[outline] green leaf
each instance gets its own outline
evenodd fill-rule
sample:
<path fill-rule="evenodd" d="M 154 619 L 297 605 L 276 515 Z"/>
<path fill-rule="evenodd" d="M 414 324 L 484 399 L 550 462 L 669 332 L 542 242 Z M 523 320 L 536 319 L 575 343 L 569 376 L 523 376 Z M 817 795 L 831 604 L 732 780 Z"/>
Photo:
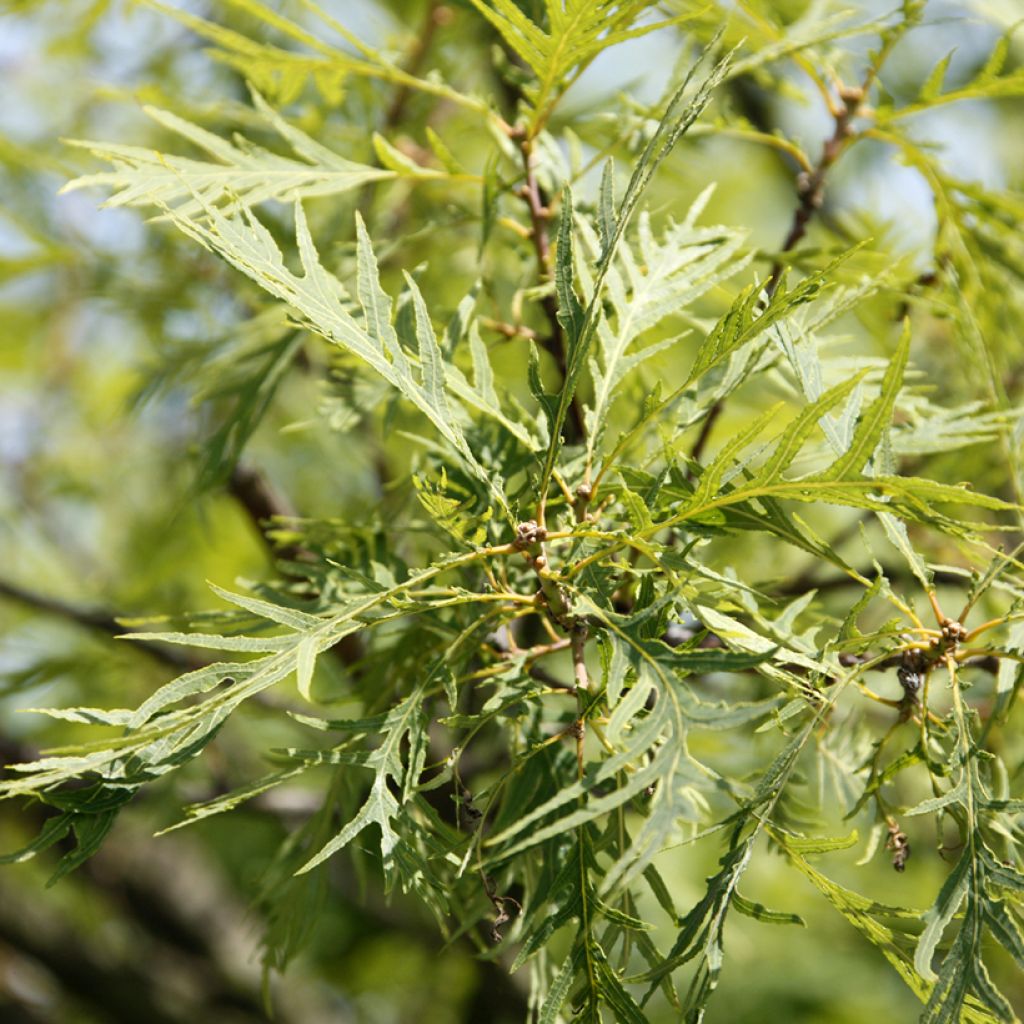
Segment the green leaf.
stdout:
<path fill-rule="evenodd" d="M 114 190 L 107 206 L 173 206 L 180 217 L 196 217 L 208 206 L 220 206 L 225 213 L 272 200 L 289 202 L 311 197 L 344 194 L 374 182 L 394 178 L 399 171 L 357 163 L 336 154 L 282 119 L 255 90 L 252 99 L 263 119 L 279 133 L 300 159 L 285 158 L 240 138 L 233 144 L 171 113 L 151 107 L 144 108 L 147 114 L 163 127 L 210 154 L 217 162 L 200 161 L 137 147 L 71 140 L 73 144 L 114 165 L 114 171 L 82 176 L 65 185 L 63 191 L 98 186 Z M 405 174 L 416 173 L 403 168 Z"/>
<path fill-rule="evenodd" d="M 595 2 L 591 0 L 543 0 L 550 28 L 546 33 L 514 0 L 471 0 L 475 8 L 498 30 L 505 41 L 535 74 L 537 81 L 526 93 L 534 108 L 532 126 L 542 123 L 567 78 L 575 79 L 598 54 L 613 46 L 683 20 L 682 16 L 663 21 L 655 21 L 633 27 L 638 18 L 650 8 L 649 0 L 625 0 L 619 3 Z"/>
<path fill-rule="evenodd" d="M 301 774 L 306 770 L 305 764 L 271 773 L 206 802 L 192 804 L 185 808 L 186 818 L 161 830 L 157 835 L 162 835 L 215 815 L 227 812 Z"/>
<path fill-rule="evenodd" d="M 308 637 L 300 642 L 296 650 L 296 674 L 298 691 L 302 697 L 308 701 L 312 699 L 311 694 L 311 688 L 317 653 L 317 646 L 315 637 Z"/>
<path fill-rule="evenodd" d="M 401 788 L 408 789 L 408 780 L 416 779 L 422 769 L 426 753 L 425 719 L 422 706 L 423 694 L 418 690 L 397 703 L 386 716 L 382 729 L 381 742 L 366 759 L 366 767 L 373 770 L 374 776 L 367 799 L 354 817 L 345 824 L 337 834 L 299 868 L 298 874 L 307 873 L 345 847 L 371 824 L 380 829 L 380 851 L 385 870 L 389 873 L 393 868 L 399 836 L 393 823 L 401 812 L 401 804 L 390 788 L 390 780 Z M 407 742 L 409 748 L 408 763 L 403 762 L 402 749 Z"/>
<path fill-rule="evenodd" d="M 883 906 L 839 885 L 819 872 L 792 846 L 789 837 L 773 829 L 772 835 L 786 851 L 793 866 L 810 881 L 835 909 L 841 913 L 854 928 L 880 952 L 922 1003 L 927 1002 L 931 987 L 916 973 L 909 958 L 897 942 L 897 933 L 879 919 L 888 917 L 913 919 L 918 916 L 916 912 L 898 908 Z M 973 1015 L 964 1019 L 979 1021 L 979 1016 Z"/>
<path fill-rule="evenodd" d="M 883 512 L 875 512 L 882 525 L 888 538 L 904 557 L 913 574 L 921 584 L 926 593 L 932 589 L 932 574 L 922 558 L 913 547 L 910 541 L 905 524 L 900 521 L 890 514 Z"/>
<path fill-rule="evenodd" d="M 878 113 L 879 122 L 883 124 L 891 123 L 945 104 L 966 100 L 994 99 L 1024 95 L 1024 68 L 1016 67 L 1007 72 L 1003 72 L 1013 32 L 1021 25 L 1019 20 L 997 43 L 987 61 L 973 78 L 962 85 L 944 92 L 942 88 L 953 53 L 948 54 L 939 60 L 922 84 L 917 97 L 914 101 L 895 110 L 887 103 Z"/>
<path fill-rule="evenodd" d="M 732 906 L 738 912 L 763 923 L 806 926 L 806 922 L 797 914 L 770 910 L 762 904 L 748 900 L 737 891 L 732 897 Z"/>
<path fill-rule="evenodd" d="M 942 86 L 955 50 L 948 53 L 938 61 L 923 83 L 919 91 L 919 100 L 926 103 L 931 101 L 940 95 Z"/>
<path fill-rule="evenodd" d="M 838 267 L 855 252 L 856 248 L 845 253 L 822 269 L 807 276 L 791 289 L 786 289 L 784 279 L 765 300 L 764 289 L 751 285 L 741 291 L 725 315 L 719 320 L 700 346 L 683 390 L 720 363 L 732 353 L 761 335 L 800 307 L 814 300 L 830 282 Z"/>
<path fill-rule="evenodd" d="M 301 203 L 295 203 L 296 234 L 303 271 L 301 278 L 291 272 L 271 235 L 248 209 L 241 215 L 228 215 L 209 207 L 203 220 L 190 219 L 171 209 L 167 213 L 185 233 L 218 254 L 257 283 L 260 287 L 293 308 L 309 329 L 362 359 L 398 390 L 429 419 L 474 476 L 486 485 L 503 509 L 506 505 L 499 480 L 480 465 L 470 448 L 446 392 L 439 385 L 439 367 L 444 360 L 417 290 L 412 296 L 416 309 L 416 333 L 420 349 L 418 374 L 411 355 L 403 350 L 391 321 L 391 301 L 381 288 L 375 255 L 361 217 L 356 216 L 358 297 L 364 318 L 357 322 L 343 301 L 344 293 L 341 283 L 322 266 L 312 240 Z"/>
<path fill-rule="evenodd" d="M 625 376 L 677 339 L 653 344 L 636 353 L 630 351 L 635 341 L 670 315 L 681 312 L 706 293 L 744 268 L 749 257 L 737 257 L 746 233 L 725 227 L 697 228 L 694 222 L 711 194 L 711 186 L 695 201 L 682 224 L 669 223 L 660 240 L 655 238 L 646 211 L 639 215 L 636 246 L 620 242 L 606 276 L 607 295 L 615 318 L 601 316 L 596 329 L 601 363 L 590 366 L 594 382 L 594 403 L 588 414 L 588 452 L 591 458 L 602 435 L 607 416 Z M 609 183 L 603 182 L 598 238 L 583 221 L 578 221 L 585 255 L 597 265 L 613 240 L 615 220 Z"/>
<path fill-rule="evenodd" d="M 573 224 L 573 203 L 571 191 L 567 186 L 563 193 L 555 265 L 555 287 L 558 306 L 558 320 L 565 333 L 565 342 L 569 358 L 579 347 L 584 324 L 584 311 L 579 302 L 574 287 Z"/>
<path fill-rule="evenodd" d="M 654 173 L 689 127 L 695 122 L 710 101 L 712 92 L 724 78 L 732 55 L 720 62 L 701 80 L 688 104 L 679 111 L 700 61 L 691 68 L 684 81 L 674 94 L 655 132 L 635 165 L 616 216 L 614 232 L 596 269 L 591 295 L 580 319 L 571 285 L 572 266 L 568 256 L 568 245 L 564 250 L 562 273 L 565 306 L 559 309 L 560 321 L 572 327 L 566 350 L 566 372 L 552 426 L 539 490 L 542 495 L 547 493 L 561 445 L 561 432 L 588 357 L 599 316 L 604 283 L 620 242 L 636 208 Z M 560 231 L 571 233 L 571 218 L 565 218 Z M 567 188 L 566 195 L 571 203 L 571 195 Z"/>
<path fill-rule="evenodd" d="M 841 837 L 801 837 L 787 834 L 785 840 L 786 849 L 804 856 L 827 853 L 851 848 L 859 842 L 859 833 L 855 830 L 847 836 Z"/>
<path fill-rule="evenodd" d="M 905 325 L 895 353 L 886 371 L 878 398 L 868 406 L 862 415 L 848 449 L 838 458 L 817 479 L 824 481 L 841 480 L 861 471 L 881 441 L 883 433 L 890 425 L 893 411 L 902 383 L 910 349 L 910 330 L 908 321 Z"/>
<path fill-rule="evenodd" d="M 279 33 L 303 46 L 305 50 L 288 49 L 238 32 L 157 0 L 144 0 L 145 4 L 176 20 L 216 46 L 213 56 L 229 66 L 263 93 L 274 96 L 282 106 L 297 99 L 309 81 L 314 82 L 326 102 L 332 106 L 340 104 L 347 79 L 353 77 L 389 82 L 443 99 L 483 114 L 488 111 L 485 103 L 448 86 L 435 74 L 423 79 L 398 67 L 383 54 L 363 42 L 309 0 L 303 0 L 305 5 L 356 50 L 357 55 L 327 44 L 268 5 L 254 0 L 224 0 L 264 25 L 264 33 Z"/>
<path fill-rule="evenodd" d="M 581 958 L 575 951 L 570 953 L 560 967 L 541 1007 L 538 1019 L 538 1024 L 555 1024 L 559 1019 L 559 1013 L 567 998 L 573 982 L 577 968 L 577 961 Z"/>
<path fill-rule="evenodd" d="M 773 452 L 756 473 L 750 485 L 755 486 L 777 480 L 799 454 L 812 431 L 819 421 L 844 400 L 859 384 L 864 374 L 857 374 L 829 390 L 817 401 L 805 407 L 773 444 Z"/>
<path fill-rule="evenodd" d="M 945 881 L 935 902 L 924 916 L 925 928 L 919 939 L 914 958 L 914 965 L 919 974 L 927 980 L 934 982 L 936 975 L 932 967 L 932 960 L 938 943 L 944 931 L 968 895 L 972 857 L 969 852 L 965 852 Z"/>

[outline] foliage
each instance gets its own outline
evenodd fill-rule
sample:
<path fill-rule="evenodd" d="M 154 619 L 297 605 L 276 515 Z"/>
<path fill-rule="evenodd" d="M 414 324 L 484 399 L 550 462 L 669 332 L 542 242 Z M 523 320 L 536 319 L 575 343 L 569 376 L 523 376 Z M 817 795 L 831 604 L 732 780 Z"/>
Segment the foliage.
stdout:
<path fill-rule="evenodd" d="M 143 384 L 148 396 L 184 384 L 213 420 L 201 440 L 194 497 L 230 483 L 275 548 L 271 578 L 212 588 L 216 607 L 122 626 L 183 670 L 132 707 L 41 708 L 62 726 L 60 745 L 8 766 L 0 794 L 52 808 L 36 837 L 3 859 L 21 862 L 59 845 L 54 881 L 92 857 L 127 807 L 154 787 L 197 777 L 254 707 L 275 724 L 258 769 L 190 805 L 165 831 L 228 814 L 289 786 L 315 794 L 317 809 L 284 839 L 263 891 L 266 969 L 286 969 L 307 939 L 338 858 L 424 903 L 442 934 L 529 978 L 532 1021 L 699 1021 L 712 1011 L 736 914 L 771 927 L 805 923 L 746 895 L 751 866 L 777 853 L 882 956 L 920 1004 L 921 1021 L 1016 1021 L 1012 992 L 993 981 L 992 960 L 1024 966 L 1019 727 L 1024 587 L 1015 539 L 1022 523 L 1018 352 L 1002 333 L 1021 305 L 1020 196 L 958 179 L 911 128 L 919 114 L 964 100 L 1009 100 L 1024 93 L 1009 30 L 975 74 L 948 86 L 949 55 L 904 95 L 887 82 L 891 53 L 929 25 L 922 1 L 869 21 L 829 5 L 480 0 L 427 10 L 429 34 L 456 25 L 467 46 L 496 51 L 493 75 L 467 59 L 464 79 L 423 69 L 428 38 L 407 62 L 360 39 L 311 0 L 287 15 L 260 0 L 224 0 L 208 18 L 155 3 L 248 85 L 223 111 L 148 106 L 161 146 L 74 142 L 110 168 L 77 176 L 65 190 L 105 188 L 108 206 L 143 209 L 162 243 L 232 267 L 230 323 L 185 353 L 165 350 Z M 304 455 L 314 487 L 342 462 L 366 459 L 381 473 L 377 506 L 321 519 L 254 502 L 242 462 L 293 377 L 314 381 L 327 442 Z M 841 228 L 809 245 L 835 164 L 871 141 L 893 147 L 931 191 L 939 224 L 926 271 L 885 251 L 885 235 L 852 238 Z M 772 249 L 757 248 L 743 225 L 711 222 L 715 187 L 704 181 L 687 210 L 657 188 L 690 148 L 732 138 L 776 152 L 798 172 L 788 234 Z M 674 38 L 686 56 L 658 102 L 625 97 L 604 117 L 574 118 L 565 96 L 591 64 L 622 43 L 658 35 Z M 884 842 L 903 873 L 916 820 L 934 821 L 938 852 L 914 847 L 914 859 L 950 863 L 928 909 L 893 906 L 830 877 L 827 856 L 858 846 L 865 864 Z M 831 126 L 820 154 L 737 110 L 746 88 L 785 96 L 797 67 L 818 92 Z M 719 864 L 693 905 L 683 906 L 665 874 L 680 846 L 713 846 Z M 937 333 L 979 376 L 936 376 L 928 342 Z M 871 40 L 866 59 L 845 48 L 850 38 Z"/>

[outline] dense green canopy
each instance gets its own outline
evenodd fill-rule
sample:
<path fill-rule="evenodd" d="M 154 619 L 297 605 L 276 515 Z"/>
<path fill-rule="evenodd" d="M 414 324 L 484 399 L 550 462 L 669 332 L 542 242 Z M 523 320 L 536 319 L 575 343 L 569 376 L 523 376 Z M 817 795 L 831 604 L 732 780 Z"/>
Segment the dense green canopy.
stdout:
<path fill-rule="evenodd" d="M 273 0 L 26 0 L 0 12 L 0 313 L 0 742 L 7 767 L 0 779 L 0 1016 L 15 1022 L 288 1022 L 721 1021 L 1012 1021 L 1024 1013 L 1024 753 L 1019 666 L 1024 657 L 1024 478 L 1023 36 L 1013 2 L 770 0 Z"/>

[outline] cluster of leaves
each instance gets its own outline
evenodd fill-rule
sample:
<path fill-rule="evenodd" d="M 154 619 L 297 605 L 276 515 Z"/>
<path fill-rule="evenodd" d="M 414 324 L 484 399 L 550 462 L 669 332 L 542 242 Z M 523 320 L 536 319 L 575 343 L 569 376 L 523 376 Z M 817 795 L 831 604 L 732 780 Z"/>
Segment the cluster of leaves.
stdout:
<path fill-rule="evenodd" d="M 245 359 L 205 362 L 204 396 L 236 396 L 209 447 L 206 484 L 224 479 L 304 345 L 330 345 L 345 429 L 400 430 L 410 446 L 405 504 L 367 524 L 279 521 L 279 578 L 235 592 L 213 587 L 229 609 L 202 614 L 180 630 L 132 633 L 132 639 L 197 650 L 195 665 L 133 709 L 51 708 L 46 715 L 97 730 L 98 738 L 12 766 L 0 795 L 35 798 L 56 809 L 35 841 L 6 860 L 29 858 L 75 833 L 55 878 L 91 856 L 139 789 L 197 759 L 244 704 L 265 701 L 297 739 L 269 752 L 271 773 L 187 809 L 182 826 L 231 810 L 286 783 L 315 786 L 323 804 L 286 842 L 268 892 L 267 965 L 283 968 L 299 948 L 335 854 L 375 861 L 386 883 L 418 894 L 447 936 L 469 935 L 483 953 L 529 971 L 536 1020 L 646 1021 L 649 1001 L 663 998 L 686 1020 L 701 1020 L 723 969 L 726 925 L 731 910 L 774 925 L 800 922 L 741 894 L 746 868 L 770 843 L 882 954 L 922 1004 L 925 1022 L 1015 1020 L 985 965 L 987 936 L 1023 966 L 1020 803 L 996 741 L 1010 725 L 1021 677 L 1021 562 L 990 544 L 991 531 L 1018 529 L 1018 435 L 982 293 L 1022 267 L 1012 229 L 1021 201 L 952 180 L 900 124 L 915 113 L 962 98 L 1020 96 L 1020 70 L 1005 72 L 1006 40 L 970 83 L 942 91 L 948 58 L 901 107 L 880 84 L 888 54 L 926 15 L 922 2 L 868 24 L 818 10 L 785 26 L 746 4 L 714 35 L 711 16 L 688 9 L 656 21 L 652 2 L 472 0 L 480 30 L 493 27 L 508 50 L 515 107 L 400 67 L 305 0 L 302 6 L 345 41 L 342 48 L 255 0 L 229 0 L 259 28 L 253 36 L 167 8 L 250 81 L 253 129 L 277 137 L 266 146 L 224 138 L 173 112 L 149 110 L 158 124 L 211 159 L 87 142 L 112 169 L 70 183 L 111 188 L 110 205 L 142 207 L 250 279 L 258 313 L 242 337 Z M 868 276 L 861 246 L 787 273 L 827 169 L 862 137 L 897 144 L 933 189 L 941 223 L 934 281 L 922 283 L 902 266 Z M 680 218 L 659 223 L 641 204 L 657 172 L 690 129 L 712 127 L 788 153 L 816 185 L 799 185 L 793 233 L 762 274 L 742 229 L 702 223 L 710 188 Z M 363 206 L 369 186 L 483 194 L 478 223 L 483 273 L 452 311 L 433 304 L 420 267 L 352 216 L 351 245 L 328 251 L 309 212 L 350 193 Z M 603 50 L 649 33 L 686 31 L 692 63 L 664 99 L 605 148 L 630 156 L 628 178 L 608 158 L 591 196 L 585 175 L 566 165 L 554 120 L 562 95 Z M 328 102 L 340 102 L 351 78 L 379 82 L 460 110 L 494 140 L 479 173 L 469 173 L 431 126 L 420 149 L 378 134 L 364 163 L 346 157 L 277 110 L 305 93 L 310 78 Z M 924 912 L 879 904 L 831 880 L 808 859 L 858 842 L 815 833 L 813 776 L 826 769 L 869 834 L 868 857 L 886 834 L 898 869 L 909 851 L 901 820 L 930 814 L 957 857 L 933 905 Z M 723 94 L 739 80 L 775 89 L 793 60 L 820 84 L 837 128 L 820 158 L 731 114 Z M 943 288 L 931 311 L 951 305 L 958 339 L 989 368 L 982 401 L 945 409 L 910 377 L 926 287 Z M 751 540 L 803 553 L 860 595 L 835 616 L 770 580 L 744 579 L 729 548 Z M 832 355 L 835 324 L 870 297 L 892 296 L 909 311 L 885 360 Z M 982 442 L 1001 442 L 1005 481 L 987 491 L 910 472 L 909 460 Z M 865 540 L 871 523 L 907 566 L 861 568 L 814 526 L 820 509 L 851 510 Z M 720 866 L 693 907 L 679 907 L 662 873 L 667 850 L 698 841 L 723 844 Z M 947 618 L 917 539 L 939 536 L 956 549 L 962 564 L 943 568 L 971 590 L 963 613 Z M 819 54 L 852 33 L 880 40 L 856 86 L 831 82 Z M 707 735 L 727 730 L 765 740 L 770 755 L 745 773 L 718 764 Z M 705 449 L 716 420 L 752 385 L 787 398 L 742 421 L 711 455 Z M 524 247 L 536 276 L 507 303 L 506 249 Z M 522 345 L 522 356 L 499 371 L 485 336 L 496 331 Z M 887 699 L 869 687 L 870 673 L 898 670 L 902 697 Z M 995 594 L 998 617 L 969 629 L 967 613 Z M 313 715 L 308 704 L 357 704 L 350 717 Z M 936 623 L 926 626 L 909 595 L 916 588 L 930 601 Z M 303 708 L 279 703 L 292 679 Z M 403 275 L 388 287 L 386 265 L 402 262 Z"/>

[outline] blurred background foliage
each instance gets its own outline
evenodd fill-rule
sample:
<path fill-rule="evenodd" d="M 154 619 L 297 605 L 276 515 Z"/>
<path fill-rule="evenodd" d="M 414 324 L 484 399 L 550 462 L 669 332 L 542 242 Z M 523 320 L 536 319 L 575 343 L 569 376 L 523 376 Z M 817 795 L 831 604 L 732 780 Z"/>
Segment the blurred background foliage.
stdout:
<path fill-rule="evenodd" d="M 216 604 L 205 583 L 266 577 L 273 555 L 258 524 L 280 513 L 345 524 L 372 546 L 377 525 L 411 496 L 394 483 L 412 456 L 397 430 L 359 421 L 343 354 L 329 353 L 276 317 L 252 319 L 255 291 L 221 262 L 130 208 L 99 211 L 95 189 L 57 195 L 68 178 L 98 170 L 96 160 L 66 139 L 107 140 L 181 151 L 181 143 L 142 110 L 149 103 L 216 131 L 273 144 L 254 113 L 240 69 L 206 54 L 207 41 L 154 5 L 102 0 L 7 0 L 0 11 L 0 543 L 0 744 L 6 764 L 69 737 L 69 727 L 15 712 L 28 706 L 134 705 L 183 667 L 179 653 L 113 641 L 118 619 L 175 618 Z M 260 984 L 261 892 L 283 835 L 306 818 L 315 793 L 286 790 L 183 832 L 153 839 L 187 801 L 207 798 L 263 771 L 260 752 L 283 741 L 279 720 L 256 705 L 240 713 L 203 760 L 138 798 L 96 858 L 45 892 L 52 857 L 0 871 L 0 1017 L 6 1022 L 245 1022 L 265 1019 Z M 900 127 L 928 147 L 929 166 L 908 166 L 888 141 L 864 142 L 838 163 L 799 259 L 820 263 L 823 252 L 872 239 L 850 262 L 850 275 L 901 269 L 917 286 L 876 294 L 842 321 L 848 351 L 888 355 L 907 309 L 920 316 L 913 366 L 949 405 L 1014 406 L 1022 376 L 1019 205 L 1024 149 L 1020 98 L 1013 95 L 939 105 Z M 388 900 L 348 862 L 333 862 L 326 887 L 304 893 L 322 912 L 307 948 L 272 987 L 277 1019 L 287 1023 L 513 1021 L 525 1015 L 525 987 L 459 940 L 443 946 L 424 910 L 398 894 Z M 654 217 L 680 216 L 710 181 L 718 182 L 705 220 L 748 229 L 763 278 L 793 219 L 795 164 L 784 148 L 755 134 L 793 140 L 815 158 L 833 123 L 798 60 L 781 60 L 738 77 L 662 170 L 649 195 Z M 755 862 L 748 888 L 767 904 L 802 914 L 809 926 L 775 943 L 758 921 L 730 919 L 730 961 L 707 1019 L 718 1022 L 912 1020 L 918 1004 L 866 943 L 778 858 Z M 520 307 L 527 327 L 535 314 L 514 289 L 536 274 L 529 243 L 480 247 L 482 218 L 494 233 L 515 231 L 505 206 L 481 204 L 480 189 L 397 182 L 312 204 L 325 257 L 344 262 L 352 252 L 351 211 L 357 205 L 370 225 L 386 279 L 412 267 L 435 309 L 452 309 L 482 267 L 496 321 Z M 355 161 L 374 163 L 373 130 L 416 161 L 429 123 L 472 174 L 483 174 L 494 142 L 466 112 L 375 79 L 261 82 L 294 123 Z M 670 28 L 604 53 L 570 91 L 550 126 L 566 147 L 550 158 L 578 160 L 582 196 L 595 193 L 595 153 L 627 154 L 650 132 L 662 93 L 684 55 L 682 32 Z M 325 0 L 348 29 L 421 74 L 434 67 L 458 87 L 514 104 L 516 71 L 487 23 L 459 0 Z M 1016 1 L 934 2 L 920 27 L 899 43 L 882 76 L 888 103 L 911 103 L 937 62 L 952 50 L 945 89 L 970 81 L 1023 12 Z M 927 907 L 948 868 L 921 818 L 910 868 L 896 875 L 883 853 L 856 867 L 858 851 L 834 857 L 831 874 L 884 902 Z M 768 47 L 819 2 L 710 4 L 697 31 Z M 980 490 L 1013 498 L 1005 454 L 992 439 L 949 455 L 909 454 L 937 479 L 971 479 Z M 814 585 L 814 569 L 800 553 L 738 538 L 724 559 L 800 592 Z M 999 338 L 994 379 L 957 337 L 957 293 L 998 287 L 999 301 L 977 306 L 986 336 Z M 952 213 L 935 200 L 935 174 L 976 187 L 979 204 L 1000 198 L 1005 233 L 974 232 L 970 208 Z M 665 856 L 663 868 L 684 907 L 699 898 L 718 851 L 696 845 Z M 940 299 L 918 297 L 957 260 L 957 245 L 976 246 L 1006 279 L 970 281 L 946 274 Z M 240 3 L 196 0 L 173 7 L 282 43 Z M 853 81 L 877 36 L 854 33 L 820 47 L 831 68 Z M 760 383 L 729 409 L 719 436 L 778 397 Z M 5 850 L 29 840 L 24 808 L 0 808 Z M 748 756 L 715 733 L 703 755 L 740 768 Z M 1024 1013 L 1024 982 L 997 956 L 996 979 Z M 954 541 L 927 538 L 931 560 L 960 564 Z M 833 535 L 857 517 L 816 510 L 815 525 Z M 523 361 L 513 338 L 494 355 L 498 373 Z M 1022 66 L 1024 32 L 1009 36 L 1008 69 Z M 885 12 L 887 3 L 846 3 L 862 21 Z M 281 0 L 274 5 L 304 23 L 303 4 Z M 844 551 L 863 564 L 855 527 Z M 668 0 L 666 14 L 698 9 L 682 0 Z"/>

